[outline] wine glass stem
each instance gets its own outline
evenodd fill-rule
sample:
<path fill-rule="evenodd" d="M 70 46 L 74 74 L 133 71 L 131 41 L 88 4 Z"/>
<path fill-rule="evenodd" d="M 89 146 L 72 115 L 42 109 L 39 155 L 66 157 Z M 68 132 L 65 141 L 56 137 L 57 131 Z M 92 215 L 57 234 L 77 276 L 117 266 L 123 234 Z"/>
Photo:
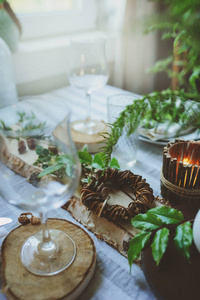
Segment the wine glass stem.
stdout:
<path fill-rule="evenodd" d="M 56 242 L 52 240 L 50 234 L 47 223 L 47 216 L 45 212 L 41 212 L 40 215 L 41 220 L 43 225 L 42 237 L 42 241 L 40 242 L 38 246 L 38 250 L 39 254 L 44 256 L 45 257 L 50 258 L 58 252 L 58 246 Z"/>
<path fill-rule="evenodd" d="M 47 224 L 47 214 L 43 212 L 41 212 L 40 215 L 41 221 L 43 225 L 43 242 L 47 242 L 48 243 L 51 238 L 50 235 Z"/>
<path fill-rule="evenodd" d="M 91 93 L 86 92 L 87 106 L 87 113 L 86 122 L 88 122 L 91 118 Z"/>

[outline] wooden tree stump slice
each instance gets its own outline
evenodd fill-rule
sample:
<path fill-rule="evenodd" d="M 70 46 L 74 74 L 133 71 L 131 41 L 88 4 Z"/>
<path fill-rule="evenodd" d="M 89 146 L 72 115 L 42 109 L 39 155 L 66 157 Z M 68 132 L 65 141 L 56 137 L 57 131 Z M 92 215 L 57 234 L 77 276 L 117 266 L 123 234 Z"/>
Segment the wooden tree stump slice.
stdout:
<path fill-rule="evenodd" d="M 86 145 L 88 146 L 88 152 L 90 153 L 94 153 L 98 152 L 100 147 L 102 147 L 102 144 L 105 140 L 105 138 L 99 134 L 89 134 L 81 133 L 73 129 L 73 125 L 74 125 L 79 121 L 75 121 L 71 123 L 71 132 L 72 138 L 75 144 L 76 144 L 77 150 L 81 150 L 85 144 Z M 53 136 L 57 139 L 64 142 L 68 140 L 68 139 L 67 135 L 66 137 L 65 120 L 58 124 L 57 126 L 53 131 Z M 107 133 L 107 128 L 106 123 L 102 121 L 98 121 L 103 124 L 104 128 L 103 127 L 102 133 Z"/>
<path fill-rule="evenodd" d="M 48 219 L 48 227 L 51 228 L 62 230 L 72 237 L 76 245 L 77 254 L 72 264 L 65 270 L 57 275 L 44 277 L 45 276 L 36 276 L 27 271 L 23 266 L 20 259 L 21 248 L 25 240 L 31 235 L 41 230 L 39 225 L 34 226 L 30 224 L 20 226 L 13 230 L 5 239 L 2 245 L 2 291 L 8 299 L 31 300 L 58 299 L 68 299 L 66 300 L 76 299 L 81 294 L 88 284 L 94 274 L 96 261 L 96 251 L 94 243 L 90 236 L 80 227 L 68 221 L 61 219 Z"/>

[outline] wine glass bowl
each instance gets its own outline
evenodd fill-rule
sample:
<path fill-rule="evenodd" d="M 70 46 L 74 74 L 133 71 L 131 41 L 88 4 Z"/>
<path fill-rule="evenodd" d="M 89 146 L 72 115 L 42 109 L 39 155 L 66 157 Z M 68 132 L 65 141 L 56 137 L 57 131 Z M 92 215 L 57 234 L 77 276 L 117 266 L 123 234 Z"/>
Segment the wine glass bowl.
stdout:
<path fill-rule="evenodd" d="M 68 199 L 72 196 L 78 185 L 80 174 L 80 166 L 75 147 L 70 135 L 69 114 L 65 120 L 65 142 L 51 139 L 37 141 L 37 146 L 35 150 L 37 159 L 32 166 L 34 170 L 28 179 L 16 174 L 5 165 L 1 164 L 0 173 L 0 194 L 7 202 L 24 210 L 39 213 L 43 226 L 42 230 L 31 236 L 24 242 L 21 251 L 21 261 L 25 268 L 32 273 L 37 275 L 48 276 L 56 274 L 67 268 L 74 260 L 76 253 L 76 246 L 72 238 L 63 231 L 55 229 L 48 229 L 46 213 L 60 207 L 66 203 Z M 5 138 L 0 134 L 1 139 Z"/>
<path fill-rule="evenodd" d="M 93 38 L 89 39 L 82 38 L 71 40 L 70 53 L 70 59 L 69 82 L 71 85 L 84 91 L 87 99 L 87 116 L 85 119 L 75 123 L 73 129 L 79 132 L 90 134 L 95 134 L 101 132 L 104 126 L 100 121 L 92 120 L 91 117 L 91 96 L 92 92 L 104 86 L 107 82 L 109 77 L 109 72 L 105 52 L 105 39 L 99 39 Z"/>

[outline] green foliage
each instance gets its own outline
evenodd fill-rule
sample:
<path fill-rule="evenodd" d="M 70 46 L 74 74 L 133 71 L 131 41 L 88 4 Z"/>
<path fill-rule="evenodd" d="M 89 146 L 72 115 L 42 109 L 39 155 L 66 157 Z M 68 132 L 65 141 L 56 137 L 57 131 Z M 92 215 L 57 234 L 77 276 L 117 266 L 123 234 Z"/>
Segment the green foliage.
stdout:
<path fill-rule="evenodd" d="M 10 127 L 6 126 L 4 121 L 2 120 L 0 120 L 0 129 L 5 130 L 3 131 L 8 131 L 12 130 Z"/>
<path fill-rule="evenodd" d="M 42 167 L 44 170 L 37 176 L 40 178 L 46 175 L 53 174 L 57 176 L 58 178 L 62 179 L 63 175 L 66 174 L 70 176 L 72 162 L 68 154 L 62 154 L 60 155 L 56 154 L 50 150 L 41 146 L 37 146 L 35 150 L 38 156 L 37 160 L 35 161 L 33 165 Z M 106 156 L 100 152 L 95 154 L 94 156 L 87 152 L 87 147 L 83 147 L 82 151 L 78 151 L 79 160 L 82 165 L 84 172 L 91 173 L 97 170 L 103 170 L 109 167 L 120 169 L 120 167 L 116 158 L 112 158 L 108 165 L 106 163 L 104 157 Z M 82 179 L 82 182 L 86 182 L 89 183 L 91 179 L 90 175 L 86 178 Z"/>
<path fill-rule="evenodd" d="M 35 122 L 33 121 L 36 121 L 36 117 L 34 113 L 32 112 L 31 111 L 31 115 L 28 115 L 24 112 L 17 112 L 17 113 L 19 117 L 19 122 L 21 126 L 21 132 L 28 131 L 36 129 L 44 129 L 46 122 L 41 123 Z"/>
<path fill-rule="evenodd" d="M 38 178 L 40 178 L 46 175 L 55 173 L 57 171 L 66 166 L 64 164 L 60 164 L 56 163 L 54 164 L 53 165 L 48 167 L 38 175 Z"/>
<path fill-rule="evenodd" d="M 61 154 L 63 155 L 59 155 L 54 158 L 53 162 L 52 163 L 52 158 L 49 162 L 49 164 L 52 164 L 39 174 L 39 178 L 46 175 L 53 173 L 56 173 L 57 176 L 60 177 L 64 172 L 64 174 L 66 173 L 69 177 L 71 173 L 71 168 L 72 162 L 70 158 L 67 154 Z M 58 171 L 59 169 L 60 173 L 58 174 L 57 175 L 56 171 Z M 50 155 L 48 154 L 45 156 L 47 157 Z M 47 150 L 46 148 L 45 150 Z"/>
<path fill-rule="evenodd" d="M 178 82 L 177 89 L 173 91 L 170 87 L 160 92 L 154 92 L 144 96 L 140 99 L 136 100 L 133 104 L 126 107 L 119 117 L 111 126 L 111 132 L 107 139 L 106 144 L 102 149 L 108 160 L 109 160 L 114 146 L 117 142 L 123 131 L 124 127 L 128 128 L 128 134 L 132 133 L 140 126 L 148 128 L 155 128 L 161 123 L 166 123 L 169 127 L 171 124 L 178 123 L 184 129 L 190 126 L 200 130 L 200 109 L 190 110 L 186 104 L 187 100 L 192 100 L 196 103 L 200 103 L 199 85 L 200 87 L 200 38 L 200 0 L 153 0 L 166 5 L 166 9 L 161 12 L 159 19 L 157 14 L 153 24 L 151 24 L 146 32 L 158 30 L 162 32 L 162 39 L 173 39 L 174 51 L 166 58 L 157 62 L 151 69 L 152 72 L 166 72 L 170 78 L 177 78 Z M 172 68 L 172 63 L 180 68 L 180 72 L 175 72 Z M 176 99 L 180 99 L 180 103 L 177 107 Z"/>
<path fill-rule="evenodd" d="M 157 2 L 162 2 L 166 4 L 166 8 L 160 16 L 160 20 L 148 29 L 149 31 L 161 29 L 162 31 L 162 39 L 173 39 L 174 45 L 175 50 L 179 56 L 179 58 L 174 57 L 170 55 L 169 57 L 163 60 L 158 62 L 153 68 L 154 72 L 166 71 L 169 77 L 177 77 L 180 86 L 185 86 L 187 90 L 191 90 L 194 92 L 198 90 L 197 85 L 197 80 L 199 80 L 199 73 L 197 69 L 199 70 L 200 64 L 200 59 L 199 52 L 200 42 L 199 38 L 200 32 L 200 2 L 197 0 L 168 0 L 160 1 Z M 182 66 L 182 72 L 176 74 L 171 70 L 171 66 L 170 61 L 177 65 Z M 194 79 L 188 81 L 186 74 L 188 74 Z"/>
<path fill-rule="evenodd" d="M 130 267 L 131 268 L 133 260 L 137 259 L 139 256 L 143 248 L 149 243 L 150 239 L 151 233 L 144 231 L 142 231 L 139 233 L 131 240 L 128 252 L 128 259 Z"/>
<path fill-rule="evenodd" d="M 50 153 L 50 151 L 48 149 L 44 148 L 41 146 L 37 146 L 35 151 L 36 151 L 37 156 L 38 154 L 38 159 L 34 163 L 33 165 L 37 166 L 39 165 L 44 169 L 48 167 L 51 162 L 51 158 L 54 157 L 54 153 Z"/>
<path fill-rule="evenodd" d="M 141 230 L 131 241 L 129 247 L 128 254 L 128 258 L 130 269 L 134 259 L 138 258 L 138 257 L 143 249 L 148 246 L 151 246 L 152 250 L 152 256 L 158 266 L 167 248 L 169 240 L 170 228 L 176 228 L 176 233 L 174 238 L 175 246 L 179 253 L 189 262 L 190 260 L 190 250 L 192 242 L 193 236 L 191 225 L 191 221 L 184 222 L 183 214 L 179 211 L 169 207 L 163 206 L 161 207 L 157 207 L 149 210 L 144 214 L 140 214 L 134 217 L 131 221 L 132 225 L 136 228 Z"/>
<path fill-rule="evenodd" d="M 120 166 L 117 159 L 113 157 L 111 161 L 109 166 L 112 168 L 119 170 L 120 170 Z"/>
<path fill-rule="evenodd" d="M 149 72 L 155 73 L 159 72 L 163 72 L 163 71 L 167 72 L 168 76 L 171 77 L 172 77 L 173 73 L 172 74 L 171 64 L 173 61 L 173 57 L 172 55 L 170 56 L 169 57 L 162 60 L 157 61 L 154 65 L 155 66 L 153 66 L 146 71 Z M 170 65 L 170 69 L 169 67 Z"/>
<path fill-rule="evenodd" d="M 104 154 L 109 162 L 112 152 L 114 146 L 117 142 L 122 133 L 124 127 L 126 126 L 129 135 L 137 129 L 139 125 L 145 128 L 155 128 L 161 123 L 166 123 L 168 127 L 174 123 L 180 124 L 181 128 L 185 128 L 192 127 L 200 129 L 200 109 L 196 109 L 198 104 L 200 108 L 200 104 L 196 102 L 200 102 L 200 98 L 198 93 L 195 94 L 187 92 L 183 90 L 175 91 L 169 89 L 159 92 L 152 92 L 151 94 L 145 95 L 140 99 L 134 101 L 131 105 L 127 106 L 114 123 L 110 126 L 111 130 L 110 134 L 106 138 L 106 145 L 101 148 Z M 188 99 L 193 99 L 194 102 L 188 103 Z M 180 104 L 176 100 L 177 98 L 180 99 Z"/>
<path fill-rule="evenodd" d="M 79 159 L 82 165 L 83 173 L 91 173 L 95 171 L 96 170 L 104 170 L 108 167 L 114 168 L 120 170 L 120 167 L 118 162 L 116 158 L 114 158 L 107 160 L 107 156 L 102 152 L 100 152 L 96 153 L 93 157 L 90 153 L 87 152 L 87 147 L 85 147 L 80 151 L 78 151 L 78 153 Z M 87 181 L 91 179 L 84 179 L 86 178 L 82 179 L 82 182 L 89 182 Z"/>
<path fill-rule="evenodd" d="M 92 158 L 91 154 L 85 151 L 78 151 L 78 155 L 81 163 L 86 164 L 91 164 L 92 162 Z"/>
<path fill-rule="evenodd" d="M 139 214 L 136 216 L 131 220 L 132 226 L 138 229 L 143 230 L 153 230 L 158 229 L 162 226 L 162 222 L 160 218 L 153 214 L 145 213 L 147 214 Z"/>
<path fill-rule="evenodd" d="M 184 217 L 182 213 L 179 211 L 169 207 L 163 206 L 159 208 L 160 209 L 154 208 L 152 209 L 147 212 L 147 215 L 154 215 L 160 219 L 164 225 L 175 224 L 177 224 L 184 221 Z"/>
<path fill-rule="evenodd" d="M 159 265 L 161 259 L 166 250 L 169 238 L 169 229 L 165 228 L 161 228 L 163 229 L 159 229 L 156 233 L 155 236 L 151 245 L 152 251 L 152 255 L 156 263 L 156 265 Z"/>
<path fill-rule="evenodd" d="M 63 176 L 67 174 L 69 177 L 71 173 L 71 167 L 73 162 L 71 160 L 68 154 L 63 154 L 59 155 L 41 146 L 37 146 L 36 149 L 36 153 L 38 154 L 38 158 L 34 164 L 33 165 L 42 167 L 44 170 L 38 175 L 38 179 L 46 175 L 53 174 L 55 175 L 62 180 Z"/>
<path fill-rule="evenodd" d="M 189 262 L 190 260 L 190 249 L 192 241 L 192 234 L 191 223 L 189 222 L 184 222 L 186 223 L 180 225 L 176 228 L 176 232 L 175 239 L 174 237 L 176 247 L 181 255 Z"/>

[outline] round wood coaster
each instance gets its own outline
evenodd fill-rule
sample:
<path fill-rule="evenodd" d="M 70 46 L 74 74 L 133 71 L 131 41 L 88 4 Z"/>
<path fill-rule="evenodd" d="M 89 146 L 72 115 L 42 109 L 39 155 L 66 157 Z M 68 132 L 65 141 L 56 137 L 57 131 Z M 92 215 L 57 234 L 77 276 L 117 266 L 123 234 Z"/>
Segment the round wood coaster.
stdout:
<path fill-rule="evenodd" d="M 30 300 L 61 299 L 63 298 L 69 300 L 76 299 L 81 294 L 88 284 L 94 274 L 96 261 L 96 251 L 94 243 L 90 236 L 80 227 L 70 222 L 63 219 L 48 219 L 48 226 L 51 228 L 62 230 L 72 237 L 76 245 L 77 254 L 72 264 L 65 270 L 57 275 L 45 277 L 33 275 L 24 268 L 20 259 L 20 254 L 22 245 L 29 236 L 41 230 L 40 225 L 22 225 L 11 231 L 5 239 L 2 245 L 2 292 L 5 293 L 8 299 Z"/>
<path fill-rule="evenodd" d="M 102 144 L 105 140 L 105 138 L 99 134 L 87 134 L 79 132 L 73 129 L 73 125 L 80 121 L 75 121 L 71 123 L 71 132 L 72 138 L 75 144 L 76 144 L 77 150 L 81 150 L 85 144 L 86 145 L 87 145 L 89 154 L 90 153 L 94 153 L 98 152 L 100 147 L 102 147 Z M 63 120 L 53 131 L 53 136 L 57 139 L 64 142 L 69 138 L 66 135 L 65 125 Z M 100 121 L 103 125 L 102 133 L 107 133 L 108 131 L 106 124 L 102 121 Z"/>

